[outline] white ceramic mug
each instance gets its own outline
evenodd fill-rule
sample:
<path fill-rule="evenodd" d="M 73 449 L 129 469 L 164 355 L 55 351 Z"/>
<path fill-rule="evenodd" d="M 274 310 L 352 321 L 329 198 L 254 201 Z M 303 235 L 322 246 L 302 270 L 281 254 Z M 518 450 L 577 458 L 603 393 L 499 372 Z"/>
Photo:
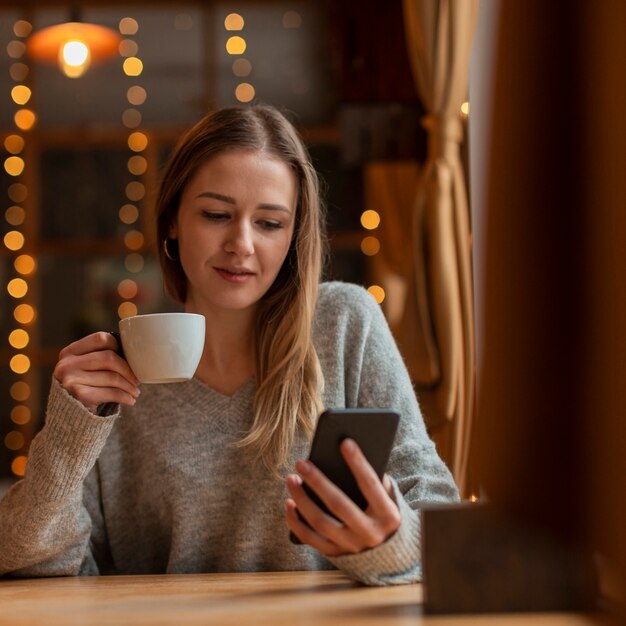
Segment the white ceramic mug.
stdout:
<path fill-rule="evenodd" d="M 203 315 L 188 313 L 159 313 L 128 317 L 119 321 L 119 329 L 124 355 L 134 373 L 142 383 L 160 383 L 179 382 L 192 378 L 197 368 L 204 348 L 205 326 L 205 319 Z"/>

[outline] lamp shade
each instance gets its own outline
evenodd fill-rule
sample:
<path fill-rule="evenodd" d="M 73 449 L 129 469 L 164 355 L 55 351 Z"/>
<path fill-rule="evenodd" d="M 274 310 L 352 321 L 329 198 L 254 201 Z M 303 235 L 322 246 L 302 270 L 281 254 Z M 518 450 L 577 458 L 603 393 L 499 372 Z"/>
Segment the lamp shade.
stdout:
<path fill-rule="evenodd" d="M 116 55 L 121 38 L 119 34 L 111 29 L 91 23 L 75 22 L 68 22 L 44 28 L 30 36 L 27 42 L 27 50 L 30 56 L 35 60 L 54 65 L 59 64 L 64 72 L 69 76 L 76 77 L 83 73 L 91 62 L 97 63 Z"/>

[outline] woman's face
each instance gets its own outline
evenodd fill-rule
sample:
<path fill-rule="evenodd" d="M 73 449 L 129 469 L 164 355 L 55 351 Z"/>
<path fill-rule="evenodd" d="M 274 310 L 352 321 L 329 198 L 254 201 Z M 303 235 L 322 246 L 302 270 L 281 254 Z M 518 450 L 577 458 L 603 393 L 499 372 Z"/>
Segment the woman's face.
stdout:
<path fill-rule="evenodd" d="M 202 165 L 183 191 L 176 222 L 169 236 L 178 239 L 181 263 L 188 281 L 186 308 L 201 311 L 236 310 L 253 309 L 274 282 L 285 259 L 293 237 L 297 198 L 297 187 L 295 175 L 286 163 L 265 153 L 256 151 L 234 150 L 219 154 Z"/>

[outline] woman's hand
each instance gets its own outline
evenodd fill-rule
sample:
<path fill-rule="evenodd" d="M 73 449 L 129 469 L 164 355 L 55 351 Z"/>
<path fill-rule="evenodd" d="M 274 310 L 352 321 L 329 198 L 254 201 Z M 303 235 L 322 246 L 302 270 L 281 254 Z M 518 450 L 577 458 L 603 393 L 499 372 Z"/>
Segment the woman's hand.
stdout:
<path fill-rule="evenodd" d="M 309 461 L 297 461 L 296 466 L 300 476 L 294 474 L 287 476 L 287 487 L 293 499 L 287 499 L 285 504 L 287 525 L 302 543 L 310 545 L 326 556 L 337 556 L 356 553 L 379 545 L 389 538 L 400 526 L 400 515 L 398 507 L 392 497 L 392 485 L 387 475 L 381 481 L 355 442 L 347 438 L 340 445 L 341 452 L 352 472 L 360 489 L 369 504 L 364 512 L 319 470 Z M 302 480 L 316 493 L 337 519 L 327 514 L 318 507 L 304 491 Z M 299 518 L 296 509 L 307 522 L 308 526 Z"/>
<path fill-rule="evenodd" d="M 101 403 L 119 403 L 133 406 L 140 392 L 138 388 L 139 382 L 127 362 L 115 352 L 118 347 L 115 337 L 108 332 L 97 332 L 75 342 L 64 348 L 60 353 L 58 362 L 54 370 L 54 376 L 66 390 L 93 413 Z"/>

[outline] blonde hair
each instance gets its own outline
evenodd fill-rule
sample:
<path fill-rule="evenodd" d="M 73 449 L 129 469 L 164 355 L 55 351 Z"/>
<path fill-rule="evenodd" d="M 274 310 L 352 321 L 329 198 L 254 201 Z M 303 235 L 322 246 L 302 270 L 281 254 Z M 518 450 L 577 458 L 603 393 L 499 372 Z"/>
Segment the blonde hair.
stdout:
<path fill-rule="evenodd" d="M 258 150 L 279 158 L 291 168 L 297 181 L 298 197 L 293 238 L 287 256 L 275 281 L 261 300 L 256 325 L 256 375 L 255 416 L 250 430 L 236 445 L 248 449 L 276 475 L 285 466 L 298 426 L 310 437 L 322 406 L 323 377 L 312 339 L 312 327 L 325 250 L 323 208 L 320 198 L 318 178 L 306 149 L 296 131 L 286 118 L 273 107 L 257 105 L 246 107 L 231 107 L 208 114 L 189 130 L 176 147 L 164 171 L 156 203 L 157 242 L 163 243 L 176 219 L 182 192 L 200 165 L 220 153 L 235 149 Z M 184 303 L 187 293 L 187 279 L 174 251 L 176 240 L 169 239 L 169 258 L 160 244 L 157 248 L 167 292 L 176 300 Z"/>

